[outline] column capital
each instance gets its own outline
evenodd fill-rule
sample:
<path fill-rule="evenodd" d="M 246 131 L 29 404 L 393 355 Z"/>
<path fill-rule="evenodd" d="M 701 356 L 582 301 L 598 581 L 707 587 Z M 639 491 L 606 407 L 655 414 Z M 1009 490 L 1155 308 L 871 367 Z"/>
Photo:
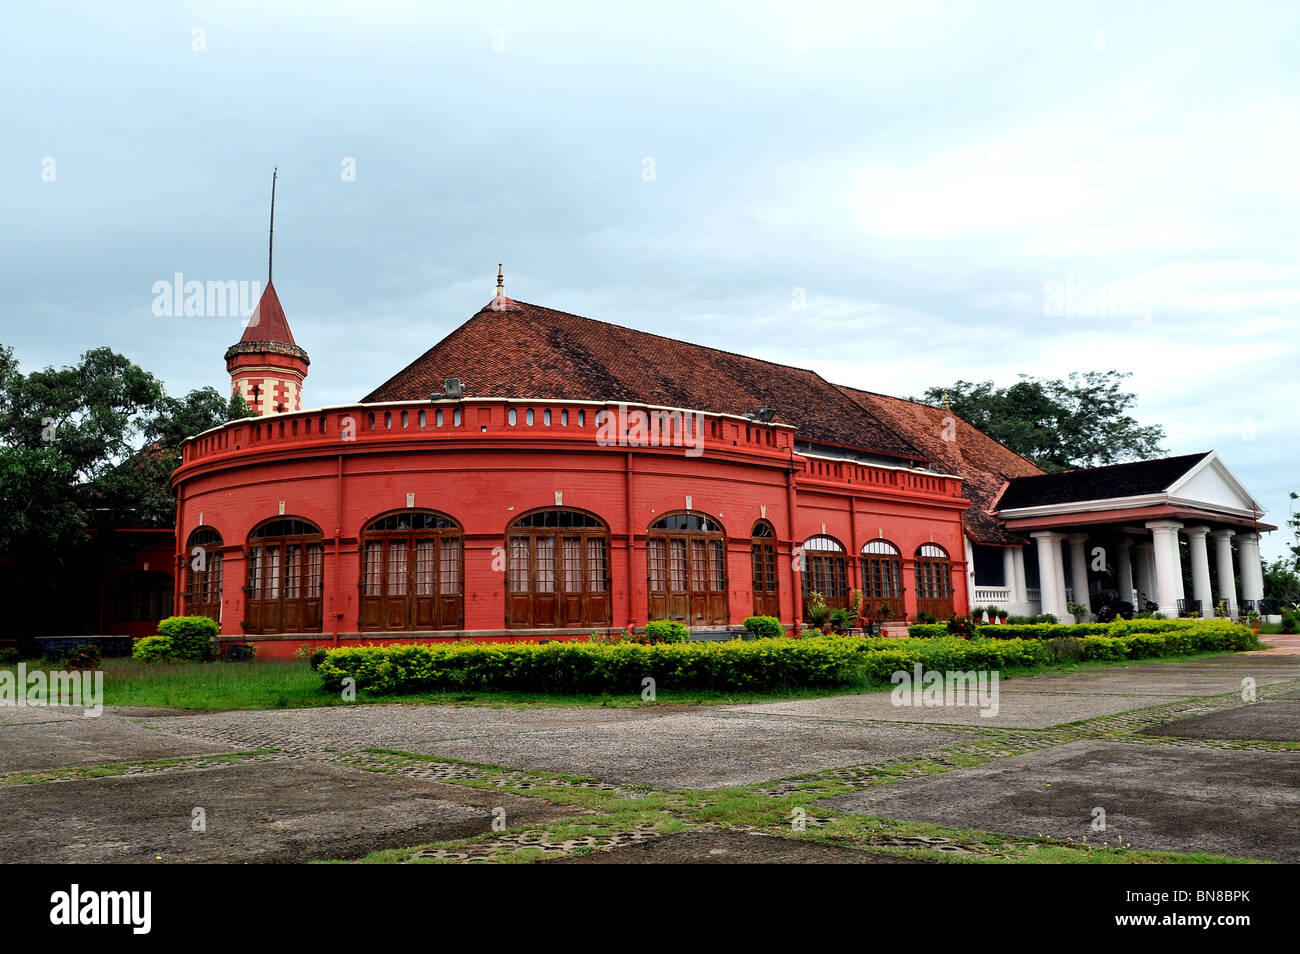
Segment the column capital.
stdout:
<path fill-rule="evenodd" d="M 1210 530 L 1209 526 L 1199 525 L 1186 527 L 1183 532 L 1189 536 L 1198 536 L 1203 537 L 1209 534 Z"/>
<path fill-rule="evenodd" d="M 1152 551 L 1154 548 L 1154 542 L 1150 540 L 1138 541 L 1134 546 L 1137 550 L 1144 551 Z"/>
<path fill-rule="evenodd" d="M 1161 532 L 1177 532 L 1183 528 L 1183 523 L 1176 521 L 1167 520 L 1163 521 L 1151 521 L 1144 525 L 1154 533 Z"/>
<path fill-rule="evenodd" d="M 1057 531 L 1035 531 L 1030 533 L 1031 537 L 1037 540 L 1046 540 L 1059 541 L 1064 538 L 1064 534 Z"/>
<path fill-rule="evenodd" d="M 1236 533 L 1236 531 L 1232 529 L 1218 529 L 1212 531 L 1211 535 L 1217 540 L 1230 540 Z"/>
<path fill-rule="evenodd" d="M 1087 542 L 1089 538 L 1088 534 L 1084 533 L 1073 533 L 1065 536 L 1066 541 L 1073 545 L 1083 544 Z"/>
<path fill-rule="evenodd" d="M 1245 544 L 1251 546 L 1257 546 L 1259 542 L 1259 536 L 1257 532 L 1249 530 L 1237 531 L 1238 544 Z"/>

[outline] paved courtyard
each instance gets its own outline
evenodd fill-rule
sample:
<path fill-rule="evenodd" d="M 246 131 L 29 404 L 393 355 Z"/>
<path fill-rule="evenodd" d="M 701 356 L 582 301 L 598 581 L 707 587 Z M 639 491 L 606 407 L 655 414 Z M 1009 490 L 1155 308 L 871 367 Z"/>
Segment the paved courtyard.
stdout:
<path fill-rule="evenodd" d="M 960 840 L 897 827 L 914 824 L 991 833 L 1013 840 L 1040 839 L 1300 862 L 1300 656 L 1271 652 L 1004 680 L 996 715 L 984 718 L 976 707 L 895 708 L 887 692 L 725 707 L 571 708 L 522 709 L 396 705 L 197 714 L 113 708 L 90 720 L 71 709 L 0 708 L 0 861 L 115 862 L 296 861 L 359 858 L 383 848 L 430 860 L 552 859 L 569 862 L 881 861 L 942 860 L 943 852 L 970 852 Z M 745 824 L 714 823 L 701 806 L 748 798 L 760 806 Z M 887 818 L 896 826 L 857 841 L 807 837 L 858 823 Z M 795 798 L 800 827 L 787 823 L 784 798 Z M 1254 685 L 1255 701 L 1243 699 L 1243 685 Z M 765 820 L 761 806 L 780 806 Z"/>

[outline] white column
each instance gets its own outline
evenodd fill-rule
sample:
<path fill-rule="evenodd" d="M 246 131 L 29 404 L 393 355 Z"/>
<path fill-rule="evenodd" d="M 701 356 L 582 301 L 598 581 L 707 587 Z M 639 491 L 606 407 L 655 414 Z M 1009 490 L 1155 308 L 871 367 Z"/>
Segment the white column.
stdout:
<path fill-rule="evenodd" d="M 1138 575 L 1137 588 L 1139 596 L 1135 603 L 1136 611 L 1144 611 L 1146 600 L 1155 601 L 1157 595 L 1155 590 L 1153 549 L 1154 543 L 1146 541 L 1136 544 L 1137 566 Z"/>
<path fill-rule="evenodd" d="M 1086 622 L 1090 617 L 1090 596 L 1086 547 L 1088 538 L 1087 534 L 1079 533 L 1070 535 L 1065 538 L 1071 547 L 1071 583 L 1074 593 L 1073 603 L 1082 605 L 1085 609 L 1083 615 L 1075 622 Z"/>
<path fill-rule="evenodd" d="M 1003 547 L 1002 554 L 1003 586 L 1008 589 L 1008 604 L 1019 602 L 1014 577 L 1014 561 L 1012 547 Z"/>
<path fill-rule="evenodd" d="M 1237 593 L 1232 555 L 1232 537 L 1236 534 L 1234 530 L 1221 529 L 1213 532 L 1215 543 L 1218 584 L 1217 599 L 1226 603 L 1229 617 L 1235 617 L 1238 605 Z"/>
<path fill-rule="evenodd" d="M 975 595 L 975 565 L 973 544 L 967 536 L 964 540 L 964 551 L 966 562 L 967 602 L 967 610 L 968 614 L 974 607 Z"/>
<path fill-rule="evenodd" d="M 1253 531 L 1243 531 L 1238 534 L 1238 555 L 1241 579 L 1242 600 L 1258 600 L 1263 598 L 1263 581 L 1258 534 Z"/>
<path fill-rule="evenodd" d="M 1178 534 L 1183 525 L 1174 521 L 1154 521 L 1146 524 L 1153 534 L 1157 599 L 1160 612 L 1167 618 L 1177 618 L 1177 602 L 1180 597 L 1181 561 Z"/>
<path fill-rule="evenodd" d="M 1132 542 L 1127 538 L 1122 538 L 1117 542 L 1115 568 L 1118 593 L 1118 599 L 1122 602 L 1132 602 L 1136 607 L 1137 603 L 1134 593 L 1132 565 L 1130 550 Z"/>
<path fill-rule="evenodd" d="M 1013 577 L 1017 601 L 1023 604 L 1028 601 L 1028 590 L 1026 579 L 1024 556 L 1024 547 L 1013 547 L 1012 552 L 1014 571 Z"/>
<path fill-rule="evenodd" d="M 1068 616 L 1065 599 L 1065 586 L 1062 557 L 1060 545 L 1063 535 L 1057 532 L 1042 531 L 1030 534 L 1037 541 L 1039 565 L 1040 585 L 1042 600 L 1042 612 L 1054 615 L 1060 621 L 1064 622 Z"/>
<path fill-rule="evenodd" d="M 1212 617 L 1214 606 L 1212 600 L 1210 577 L 1206 538 L 1210 531 L 1208 526 L 1193 526 L 1185 529 L 1189 543 L 1189 554 L 1193 586 L 1193 599 L 1200 601 L 1200 612 L 1202 617 Z"/>

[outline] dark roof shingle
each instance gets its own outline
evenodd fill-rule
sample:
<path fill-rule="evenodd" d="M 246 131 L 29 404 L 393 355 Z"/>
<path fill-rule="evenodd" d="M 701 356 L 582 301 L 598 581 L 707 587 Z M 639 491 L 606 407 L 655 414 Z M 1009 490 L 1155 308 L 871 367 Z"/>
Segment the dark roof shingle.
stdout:
<path fill-rule="evenodd" d="M 366 402 L 428 400 L 451 377 L 460 378 L 467 396 L 637 403 L 739 415 L 770 406 L 778 411 L 777 422 L 795 425 L 802 440 L 854 448 L 906 461 L 926 461 L 928 455 L 895 429 L 812 371 L 774 363 L 499 297 L 362 400 Z"/>
<path fill-rule="evenodd" d="M 241 343 L 260 342 L 273 342 L 297 347 L 283 309 L 273 285 L 269 281 L 257 305 L 241 338 Z"/>
<path fill-rule="evenodd" d="M 1129 462 L 1092 468 L 1058 472 L 1018 478 L 1011 481 L 998 504 L 999 510 L 1005 510 L 1161 493 L 1207 456 L 1208 452 L 1159 459 Z"/>
<path fill-rule="evenodd" d="M 963 477 L 963 493 L 972 503 L 963 518 L 966 531 L 975 542 L 989 544 L 1016 544 L 1024 541 L 1008 531 L 988 511 L 1007 480 L 1043 474 L 1039 467 L 945 409 L 840 385 L 841 391 L 868 409 L 926 453 L 935 468 Z M 945 427 L 945 418 L 952 418 L 952 429 Z"/>

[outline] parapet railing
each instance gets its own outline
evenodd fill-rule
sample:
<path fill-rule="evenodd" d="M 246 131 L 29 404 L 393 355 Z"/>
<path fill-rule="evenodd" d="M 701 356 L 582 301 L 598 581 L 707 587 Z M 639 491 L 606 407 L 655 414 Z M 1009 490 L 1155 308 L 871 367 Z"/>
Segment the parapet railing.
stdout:
<path fill-rule="evenodd" d="M 319 449 L 339 444 L 379 446 L 417 441 L 440 442 L 511 439 L 542 442 L 563 441 L 620 449 L 667 448 L 690 457 L 721 451 L 738 451 L 784 461 L 796 471 L 800 482 L 876 488 L 897 492 L 962 497 L 961 478 L 899 467 L 807 457 L 793 451 L 796 429 L 789 424 L 767 423 L 736 416 L 650 406 L 613 403 L 526 400 L 498 398 L 352 405 L 277 414 L 235 421 L 193 437 L 182 446 L 182 466 L 270 450 Z"/>

